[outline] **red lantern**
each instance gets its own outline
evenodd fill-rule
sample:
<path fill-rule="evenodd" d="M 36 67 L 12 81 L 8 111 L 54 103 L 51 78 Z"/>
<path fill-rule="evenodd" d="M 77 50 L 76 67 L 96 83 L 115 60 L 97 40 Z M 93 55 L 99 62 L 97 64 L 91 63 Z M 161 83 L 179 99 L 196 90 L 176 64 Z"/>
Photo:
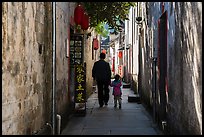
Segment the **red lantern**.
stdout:
<path fill-rule="evenodd" d="M 97 50 L 99 47 L 97 38 L 94 38 L 93 40 L 93 44 L 94 50 Z"/>
<path fill-rule="evenodd" d="M 118 57 L 121 58 L 122 58 L 122 51 L 119 51 Z"/>
<path fill-rule="evenodd" d="M 81 27 L 83 30 L 87 30 L 89 27 L 89 16 L 85 13 L 84 12 L 82 19 Z"/>
<path fill-rule="evenodd" d="M 106 54 L 106 50 L 104 49 L 103 48 L 102 53 Z"/>
<path fill-rule="evenodd" d="M 81 25 L 83 16 L 84 14 L 84 10 L 82 6 L 81 5 L 77 5 L 77 6 L 74 11 L 74 20 L 77 25 Z"/>

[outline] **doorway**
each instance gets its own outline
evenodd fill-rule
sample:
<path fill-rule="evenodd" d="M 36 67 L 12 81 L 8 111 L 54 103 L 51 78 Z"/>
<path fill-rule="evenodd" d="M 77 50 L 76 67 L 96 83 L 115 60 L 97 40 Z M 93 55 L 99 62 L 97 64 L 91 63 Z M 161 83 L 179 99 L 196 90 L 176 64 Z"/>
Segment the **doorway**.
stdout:
<path fill-rule="evenodd" d="M 166 104 L 167 104 L 166 100 L 166 96 L 167 88 L 166 89 L 167 83 L 167 12 L 165 11 L 161 16 L 159 19 L 158 28 L 158 37 L 159 41 L 158 46 L 158 88 L 160 104 L 159 105 L 159 121 L 165 121 L 166 119 Z"/>

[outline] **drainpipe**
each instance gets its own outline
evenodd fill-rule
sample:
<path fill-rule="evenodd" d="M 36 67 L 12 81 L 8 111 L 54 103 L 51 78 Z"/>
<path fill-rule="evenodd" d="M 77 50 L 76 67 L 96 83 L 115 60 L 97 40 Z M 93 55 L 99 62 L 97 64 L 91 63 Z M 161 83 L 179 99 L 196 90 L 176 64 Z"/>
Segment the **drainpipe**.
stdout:
<path fill-rule="evenodd" d="M 53 55 L 52 64 L 53 62 L 52 66 L 53 64 L 52 69 L 52 134 L 55 135 L 55 112 L 56 114 L 55 109 L 55 95 L 56 89 L 55 84 L 56 86 L 56 80 L 55 82 L 56 78 L 56 2 L 52 2 L 52 8 L 53 12 L 52 10 L 53 18 L 52 17 L 53 21 L 53 29 L 52 33 L 53 37 L 53 50 L 52 57 Z"/>
<path fill-rule="evenodd" d="M 155 123 L 156 121 L 156 85 L 157 77 L 156 72 L 157 58 L 155 57 L 153 57 L 153 79 L 154 77 L 153 82 L 153 119 Z M 155 50 L 154 51 L 155 53 Z"/>
<path fill-rule="evenodd" d="M 57 115 L 57 135 L 60 135 L 61 123 L 61 117 L 58 113 Z"/>

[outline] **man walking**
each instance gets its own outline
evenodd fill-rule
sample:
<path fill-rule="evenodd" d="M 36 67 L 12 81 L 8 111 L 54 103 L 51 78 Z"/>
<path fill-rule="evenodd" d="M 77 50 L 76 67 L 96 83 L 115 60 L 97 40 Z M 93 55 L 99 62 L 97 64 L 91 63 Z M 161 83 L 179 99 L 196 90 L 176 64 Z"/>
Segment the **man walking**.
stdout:
<path fill-rule="evenodd" d="M 95 81 L 96 79 L 98 90 L 98 99 L 100 107 L 103 107 L 104 103 L 106 105 L 108 105 L 109 97 L 109 87 L 111 80 L 111 71 L 109 63 L 104 60 L 106 56 L 106 54 L 105 53 L 101 53 L 100 56 L 100 60 L 94 63 L 92 70 L 92 76 Z"/>

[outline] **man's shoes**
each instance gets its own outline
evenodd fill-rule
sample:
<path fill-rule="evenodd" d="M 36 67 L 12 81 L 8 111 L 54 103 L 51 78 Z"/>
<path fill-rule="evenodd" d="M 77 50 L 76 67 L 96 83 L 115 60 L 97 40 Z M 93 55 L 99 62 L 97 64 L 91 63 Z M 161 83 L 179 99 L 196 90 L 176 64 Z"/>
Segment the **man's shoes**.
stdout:
<path fill-rule="evenodd" d="M 100 105 L 100 108 L 104 107 L 102 106 L 104 105 Z"/>
<path fill-rule="evenodd" d="M 107 106 L 108 104 L 106 101 L 105 105 Z"/>

